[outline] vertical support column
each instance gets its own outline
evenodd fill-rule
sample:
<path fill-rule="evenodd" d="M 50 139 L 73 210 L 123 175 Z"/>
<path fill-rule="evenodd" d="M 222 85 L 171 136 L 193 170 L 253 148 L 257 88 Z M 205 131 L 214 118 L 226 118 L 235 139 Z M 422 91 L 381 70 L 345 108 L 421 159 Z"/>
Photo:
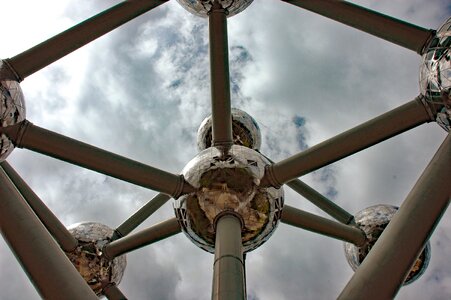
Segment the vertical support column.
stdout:
<path fill-rule="evenodd" d="M 450 184 L 451 172 L 451 133 L 445 140 L 385 230 L 340 295 L 338 299 L 393 299 L 401 286 L 416 260 L 449 204 L 451 197 L 451 188 Z"/>
<path fill-rule="evenodd" d="M 212 135 L 213 145 L 218 146 L 229 146 L 233 144 L 231 111 L 230 86 L 228 52 L 227 29 L 227 20 L 226 16 L 227 12 L 217 1 L 214 1 L 212 10 L 209 14 L 209 29 L 211 82 L 212 106 Z"/>
<path fill-rule="evenodd" d="M 60 248 L 56 243 L 16 189 L 3 170 L 0 168 L 0 227 L 3 236 L 42 298 L 47 299 L 67 299 L 86 300 L 88 299 L 97 300 L 96 295 L 86 283 Z"/>
<path fill-rule="evenodd" d="M 246 299 L 244 266 L 241 233 L 241 223 L 240 219 L 232 214 L 228 214 L 221 217 L 217 220 L 216 228 L 215 254 L 213 279 L 212 300 L 227 300 L 231 299 L 238 300 L 242 300 Z"/>

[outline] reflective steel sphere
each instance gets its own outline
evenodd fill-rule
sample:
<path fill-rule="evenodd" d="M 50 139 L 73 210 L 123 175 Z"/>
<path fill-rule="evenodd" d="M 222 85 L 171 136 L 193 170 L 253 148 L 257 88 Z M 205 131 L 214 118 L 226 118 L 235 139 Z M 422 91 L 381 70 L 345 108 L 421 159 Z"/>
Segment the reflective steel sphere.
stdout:
<path fill-rule="evenodd" d="M 422 62 L 420 66 L 420 91 L 427 101 L 443 104 L 443 108 L 438 112 L 436 122 L 449 132 L 451 129 L 451 49 L 451 18 L 449 18 L 439 29 L 423 53 Z"/>
<path fill-rule="evenodd" d="M 236 108 L 232 108 L 231 111 L 232 116 L 233 138 L 234 144 L 244 146 L 252 149 L 257 150 L 261 147 L 261 134 L 260 129 L 254 118 L 245 112 Z M 197 136 L 197 143 L 199 152 L 212 146 L 212 120 L 210 116 L 204 119 L 199 128 Z"/>
<path fill-rule="evenodd" d="M 112 260 L 107 260 L 101 255 L 103 246 L 108 242 L 114 230 L 103 224 L 92 222 L 85 222 L 72 225 L 68 229 L 71 234 L 78 240 L 78 246 L 74 251 L 66 254 L 72 263 L 92 289 L 98 296 L 102 295 L 102 290 L 103 284 L 112 282 L 119 284 L 122 278 L 126 265 L 126 259 L 125 255 L 117 257 Z"/>
<path fill-rule="evenodd" d="M 187 164 L 182 173 L 188 183 L 197 188 L 197 192 L 181 196 L 174 204 L 176 215 L 185 234 L 199 247 L 209 252 L 214 252 L 215 238 L 215 222 L 218 215 L 229 212 L 239 216 L 243 224 L 242 233 L 243 251 L 247 252 L 255 249 L 266 241 L 275 229 L 279 221 L 283 205 L 283 189 L 263 188 L 259 186 L 260 180 L 264 174 L 264 167 L 270 162 L 256 151 L 242 146 L 233 145 L 227 154 L 223 154 L 221 150 L 215 147 L 211 147 L 203 151 Z"/>
<path fill-rule="evenodd" d="M 355 221 L 358 227 L 364 231 L 367 237 L 367 242 L 363 247 L 358 247 L 351 243 L 344 243 L 346 259 L 353 270 L 356 271 L 358 267 L 363 261 L 398 209 L 398 207 L 389 205 L 375 205 L 362 210 L 355 215 Z M 431 250 L 430 249 L 430 243 L 428 242 L 405 280 L 404 285 L 412 283 L 422 275 L 426 269 L 429 263 Z"/>
<path fill-rule="evenodd" d="M 24 97 L 22 91 L 18 82 L 10 80 L 1 80 L 0 83 L 1 103 L 0 104 L 0 127 L 7 127 L 18 123 L 25 120 L 25 106 Z M 0 136 L 0 162 L 5 160 L 14 148 L 14 146 L 10 139 L 6 135 L 2 134 Z"/>
<path fill-rule="evenodd" d="M 207 17 L 212 7 L 214 0 L 177 0 L 181 6 L 182 6 L 188 11 L 193 14 L 197 16 L 203 17 Z M 217 0 L 222 6 L 222 7 L 228 11 L 228 17 L 235 15 L 239 13 L 245 9 L 251 4 L 253 0 Z"/>

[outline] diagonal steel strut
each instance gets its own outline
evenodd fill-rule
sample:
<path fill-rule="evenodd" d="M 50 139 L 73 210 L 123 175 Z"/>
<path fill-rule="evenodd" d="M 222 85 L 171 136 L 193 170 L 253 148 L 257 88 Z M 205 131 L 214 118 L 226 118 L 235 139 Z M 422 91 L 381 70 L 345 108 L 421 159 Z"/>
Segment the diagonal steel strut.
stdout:
<path fill-rule="evenodd" d="M 427 122 L 433 121 L 435 112 L 430 111 L 436 107 L 431 107 L 424 103 L 421 97 L 417 98 L 399 107 L 394 109 L 353 128 L 282 161 L 266 167 L 265 174 L 261 181 L 261 185 L 278 187 L 296 178 L 318 169 L 334 162 L 378 143 L 412 128 Z"/>
<path fill-rule="evenodd" d="M 9 76 L 4 72 L 0 72 L 2 76 L 19 81 L 32 74 L 103 35 L 125 23 L 154 8 L 166 2 L 166 0 L 127 0 L 116 5 L 45 41 L 11 58 L 6 60 L 7 64 L 11 72 Z"/>
<path fill-rule="evenodd" d="M 394 18 L 349 2 L 337 0 L 281 0 L 283 1 L 319 14 L 326 17 L 350 26 L 393 43 L 414 51 L 420 54 L 427 43 L 435 32 Z"/>
<path fill-rule="evenodd" d="M 449 180 L 451 176 L 451 134 L 449 134 L 426 168 L 405 200 L 376 243 L 340 295 L 339 299 L 393 299 L 402 285 L 412 266 L 424 247 L 446 209 L 451 201 L 451 186 Z"/>
<path fill-rule="evenodd" d="M 15 125 L 4 128 L 0 128 L 0 133 L 4 133 L 13 141 L 16 146 L 34 151 L 83 167 L 135 184 L 161 192 L 168 194 L 176 198 L 182 194 L 193 192 L 195 189 L 184 180 L 182 175 L 176 175 L 141 163 L 118 155 L 70 138 L 36 126 L 27 121 L 24 121 Z"/>

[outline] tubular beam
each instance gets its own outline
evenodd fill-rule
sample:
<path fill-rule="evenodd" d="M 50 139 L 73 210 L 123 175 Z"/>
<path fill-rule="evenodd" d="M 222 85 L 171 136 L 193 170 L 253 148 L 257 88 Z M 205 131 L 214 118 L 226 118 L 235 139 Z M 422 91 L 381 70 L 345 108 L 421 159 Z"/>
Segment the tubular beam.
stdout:
<path fill-rule="evenodd" d="M 359 267 L 340 295 L 338 299 L 393 299 L 402 285 L 412 266 L 420 254 L 443 214 L 446 210 L 451 200 L 451 187 L 450 183 L 451 173 L 451 134 L 449 134 L 405 200 L 363 262 Z"/>
<path fill-rule="evenodd" d="M 61 249 L 54 240 L 25 201 L 21 196 L 4 171 L 0 168 L 0 226 L 3 237 L 8 244 L 37 290 L 43 299 L 69 299 L 84 300 L 89 299 L 96 300 L 97 296 L 85 282 Z"/>
<path fill-rule="evenodd" d="M 105 296 L 106 296 L 108 300 L 127 300 L 127 299 L 117 286 L 117 285 L 113 283 L 109 283 L 106 287 L 103 288 L 103 292 Z"/>
<path fill-rule="evenodd" d="M 42 201 L 31 189 L 14 169 L 5 161 L 0 164 L 0 169 L 3 169 L 6 174 L 16 187 L 20 193 L 46 228 L 55 239 L 62 249 L 67 252 L 73 251 L 77 246 L 78 242 L 77 241 L 60 221 Z"/>
<path fill-rule="evenodd" d="M 431 37 L 434 31 L 423 28 L 365 8 L 345 1 L 331 0 L 281 0 L 283 1 L 308 10 L 334 20 L 350 26 L 393 43 L 416 52 L 420 54 L 424 47 Z"/>
<path fill-rule="evenodd" d="M 213 8 L 209 16 L 209 30 L 210 52 L 210 65 L 212 104 L 212 143 L 216 146 L 230 146 L 233 144 L 231 111 L 230 86 L 228 52 L 227 29 L 227 23 L 226 12 L 216 0 L 213 4 Z"/>
<path fill-rule="evenodd" d="M 59 34 L 7 60 L 18 78 L 15 78 L 19 81 L 52 63 L 68 54 L 92 41 L 125 23 L 150 10 L 166 2 L 163 0 L 129 0 L 118 4 Z"/>
<path fill-rule="evenodd" d="M 313 204 L 325 212 L 338 221 L 344 224 L 350 224 L 354 221 L 354 216 L 349 213 L 339 206 L 321 194 L 299 179 L 291 180 L 287 184 L 289 187 L 304 197 Z"/>
<path fill-rule="evenodd" d="M 238 300 L 242 300 L 246 299 L 245 282 L 245 276 L 241 235 L 241 222 L 236 216 L 228 214 L 219 218 L 216 224 L 215 253 L 212 298 L 214 300 L 227 300 L 231 299 Z"/>
<path fill-rule="evenodd" d="M 36 126 L 27 121 L 1 129 L 0 130 L 11 138 L 16 146 L 34 151 L 86 168 L 138 185 L 171 195 L 175 198 L 185 193 L 193 192 L 195 189 L 185 182 L 182 175 L 176 175 L 138 162 L 95 147 Z"/>
<path fill-rule="evenodd" d="M 160 193 L 142 207 L 137 211 L 129 218 L 120 225 L 115 231 L 111 239 L 113 241 L 119 238 L 123 237 L 127 235 L 142 223 L 171 198 L 170 196 Z"/>
<path fill-rule="evenodd" d="M 363 231 L 355 227 L 339 223 L 313 214 L 285 205 L 282 212 L 281 222 L 290 225 L 338 239 L 355 244 L 355 245 L 360 246 L 365 243 L 366 237 Z"/>
<path fill-rule="evenodd" d="M 283 184 L 334 162 L 364 149 L 419 125 L 434 120 L 431 115 L 435 114 L 427 110 L 420 97 L 416 99 L 353 128 L 282 161 L 266 167 L 265 174 L 261 181 L 261 185 L 279 187 Z"/>
<path fill-rule="evenodd" d="M 172 218 L 170 219 L 155 225 L 131 235 L 122 238 L 112 242 L 106 245 L 103 249 L 103 253 L 107 258 L 112 259 L 118 256 L 131 251 L 145 246 L 161 240 L 174 235 L 181 232 L 180 226 L 176 218 Z"/>

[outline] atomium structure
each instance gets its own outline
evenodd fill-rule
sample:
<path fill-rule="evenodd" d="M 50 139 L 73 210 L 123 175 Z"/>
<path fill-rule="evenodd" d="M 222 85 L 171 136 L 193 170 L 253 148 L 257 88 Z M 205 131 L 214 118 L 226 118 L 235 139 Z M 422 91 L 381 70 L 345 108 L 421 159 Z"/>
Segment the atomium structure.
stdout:
<path fill-rule="evenodd" d="M 451 129 L 451 18 L 435 31 L 425 29 L 343 1 L 290 0 L 285 2 L 330 18 L 416 52 L 422 56 L 420 71 L 420 94 L 415 99 L 347 131 L 276 163 L 260 152 L 262 138 L 258 123 L 246 112 L 231 107 L 227 33 L 227 19 L 246 9 L 252 0 L 178 0 L 184 8 L 197 16 L 208 19 L 209 26 L 211 81 L 211 115 L 202 122 L 197 135 L 198 154 L 188 163 L 179 175 L 153 167 L 36 126 L 27 119 L 25 112 L 25 100 L 19 83 L 32 74 L 126 22 L 164 3 L 156 0 L 142 1 L 125 1 L 16 56 L 2 60 L 0 66 L 1 97 L 0 116 L 0 223 L 3 236 L 41 296 L 46 299 L 96 299 L 99 295 L 111 299 L 126 299 L 118 287 L 126 265 L 125 254 L 182 232 L 199 248 L 214 254 L 212 299 L 246 299 L 245 259 L 247 254 L 261 246 L 270 239 L 280 222 L 344 241 L 345 256 L 355 273 L 337 298 L 342 299 L 389 299 L 395 296 L 403 284 L 411 284 L 426 270 L 431 255 L 430 236 L 450 202 L 451 138 L 449 134 L 400 207 L 378 205 L 363 209 L 354 216 L 297 178 L 427 122 L 436 122 L 448 133 Z M 115 229 L 96 222 L 81 223 L 66 228 L 46 206 L 6 160 L 15 148 L 23 148 L 71 163 L 160 193 Z M 335 221 L 284 204 L 284 185 L 294 190 L 332 217 Z M 172 197 L 175 217 L 140 231 L 132 232 Z M 33 241 L 31 252 L 29 241 Z"/>

